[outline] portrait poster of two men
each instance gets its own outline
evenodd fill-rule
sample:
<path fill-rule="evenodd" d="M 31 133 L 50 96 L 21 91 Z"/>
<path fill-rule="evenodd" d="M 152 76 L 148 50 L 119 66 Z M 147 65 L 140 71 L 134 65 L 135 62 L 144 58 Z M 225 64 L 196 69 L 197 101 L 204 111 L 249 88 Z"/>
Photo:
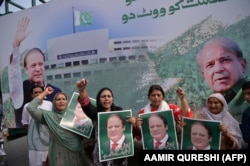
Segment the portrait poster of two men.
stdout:
<path fill-rule="evenodd" d="M 78 99 L 79 93 L 75 92 L 74 92 L 72 96 L 68 105 L 68 108 L 63 117 L 60 123 L 61 126 L 66 129 L 76 133 L 87 138 L 90 138 L 93 128 L 93 124 L 91 119 L 84 113 L 80 104 L 77 99 Z M 96 103 L 95 99 L 91 98 L 90 97 L 91 102 L 95 105 Z"/>
<path fill-rule="evenodd" d="M 127 121 L 127 117 L 132 115 L 132 110 L 124 110 L 120 111 L 104 112 L 99 112 L 98 115 L 98 129 L 99 127 L 98 134 L 99 152 L 99 157 L 100 161 L 104 161 L 121 158 L 132 156 L 134 155 L 134 144 L 132 132 L 132 125 L 131 123 Z"/>

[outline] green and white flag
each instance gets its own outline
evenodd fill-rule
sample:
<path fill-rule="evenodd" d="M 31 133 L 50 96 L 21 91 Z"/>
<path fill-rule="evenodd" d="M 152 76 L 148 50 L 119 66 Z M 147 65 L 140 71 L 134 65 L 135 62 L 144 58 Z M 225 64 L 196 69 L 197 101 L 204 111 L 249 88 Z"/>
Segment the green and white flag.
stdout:
<path fill-rule="evenodd" d="M 84 25 L 88 25 L 92 24 L 92 17 L 91 13 L 87 12 L 83 12 L 76 10 L 74 10 L 74 22 L 75 20 L 74 25 L 77 26 Z"/>

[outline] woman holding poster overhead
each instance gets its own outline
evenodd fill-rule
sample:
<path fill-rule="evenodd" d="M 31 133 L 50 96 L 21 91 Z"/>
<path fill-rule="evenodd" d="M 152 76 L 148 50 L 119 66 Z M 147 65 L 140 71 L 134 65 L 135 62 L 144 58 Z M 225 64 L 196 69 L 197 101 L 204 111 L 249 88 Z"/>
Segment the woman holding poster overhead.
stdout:
<path fill-rule="evenodd" d="M 79 93 L 79 98 L 78 100 L 88 117 L 92 119 L 95 129 L 95 145 L 93 155 L 94 165 L 97 166 L 104 166 L 108 165 L 117 166 L 126 166 L 128 162 L 127 158 L 124 158 L 100 162 L 99 157 L 99 151 L 98 146 L 99 148 L 98 141 L 98 121 L 97 116 L 98 118 L 98 112 L 104 112 L 117 111 L 122 110 L 122 108 L 118 106 L 115 105 L 113 101 L 114 101 L 112 90 L 106 87 L 102 88 L 97 94 L 96 99 L 96 106 L 92 105 L 90 101 L 90 99 L 87 93 L 86 89 L 88 82 L 87 80 L 83 79 L 78 81 L 77 82 L 77 86 Z M 134 118 L 130 118 L 131 122 L 136 120 Z"/>
<path fill-rule="evenodd" d="M 158 111 L 172 110 L 174 115 L 174 118 L 177 124 L 178 124 L 181 119 L 180 115 L 181 116 L 193 117 L 192 116 L 192 111 L 191 111 L 188 103 L 185 97 L 185 94 L 183 89 L 179 87 L 176 90 L 176 92 L 178 96 L 181 103 L 181 108 L 178 106 L 174 104 L 169 104 L 166 102 L 164 100 L 165 95 L 163 90 L 161 86 L 159 85 L 153 85 L 149 88 L 148 95 L 149 103 L 137 113 L 140 114 Z M 141 140 L 141 131 L 142 117 L 141 119 L 139 115 L 136 120 L 136 128 L 134 128 L 134 136 L 135 134 L 137 140 Z"/>
<path fill-rule="evenodd" d="M 207 106 L 200 111 L 202 112 L 198 115 L 197 119 L 203 119 L 221 121 L 222 123 L 219 128 L 222 133 L 221 144 L 221 150 L 236 149 L 241 149 L 242 137 L 240 129 L 239 124 L 236 120 L 228 111 L 228 106 L 226 101 L 222 94 L 218 93 L 214 93 L 209 96 L 206 103 Z"/>

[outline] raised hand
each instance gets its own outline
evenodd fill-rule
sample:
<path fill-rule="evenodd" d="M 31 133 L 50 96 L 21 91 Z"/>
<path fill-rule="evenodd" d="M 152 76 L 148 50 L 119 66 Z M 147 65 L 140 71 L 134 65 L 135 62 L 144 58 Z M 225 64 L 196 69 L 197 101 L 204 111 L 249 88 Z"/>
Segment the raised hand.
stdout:
<path fill-rule="evenodd" d="M 85 79 L 82 79 L 78 81 L 77 80 L 76 85 L 79 91 L 84 91 L 85 90 L 88 83 L 89 82 Z"/>
<path fill-rule="evenodd" d="M 49 95 L 53 93 L 54 91 L 55 90 L 51 87 L 46 87 L 45 91 L 46 95 Z"/>
<path fill-rule="evenodd" d="M 180 87 L 179 86 L 176 90 L 176 92 L 179 98 L 182 99 L 184 98 L 185 94 L 184 90 Z"/>
<path fill-rule="evenodd" d="M 13 44 L 13 46 L 14 48 L 19 47 L 22 41 L 26 39 L 25 38 L 31 33 L 29 32 L 27 32 L 27 28 L 29 24 L 30 20 L 28 17 L 24 17 L 20 20 L 19 20 L 16 32 L 15 37 Z"/>

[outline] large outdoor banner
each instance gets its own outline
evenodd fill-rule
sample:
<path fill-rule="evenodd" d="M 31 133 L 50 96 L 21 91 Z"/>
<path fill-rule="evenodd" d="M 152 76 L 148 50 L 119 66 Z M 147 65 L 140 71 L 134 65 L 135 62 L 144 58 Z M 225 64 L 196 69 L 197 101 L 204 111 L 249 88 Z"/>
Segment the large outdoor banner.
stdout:
<path fill-rule="evenodd" d="M 87 90 L 90 97 L 95 98 L 98 91 L 103 87 L 110 87 L 114 94 L 115 103 L 125 109 L 131 109 L 134 116 L 148 101 L 148 88 L 153 84 L 160 84 L 166 93 L 166 100 L 179 103 L 175 90 L 176 86 L 183 88 L 192 110 L 196 111 L 203 107 L 209 94 L 215 90 L 209 81 L 210 77 L 202 73 L 196 62 L 196 55 L 207 41 L 218 36 L 229 38 L 237 43 L 242 50 L 246 62 L 250 62 L 250 19 L 249 0 L 134 0 L 53 0 L 43 5 L 0 17 L 0 37 L 0 64 L 2 95 L 4 107 L 4 124 L 8 127 L 22 127 L 21 118 L 23 104 L 31 101 L 30 90 L 34 82 L 44 85 L 53 86 L 56 90 L 65 92 L 69 97 L 77 90 L 75 81 L 84 78 L 89 81 Z M 243 98 L 238 96 L 242 101 L 240 106 L 231 107 L 230 112 L 240 121 L 242 113 L 247 105 Z M 219 76 L 215 79 L 225 84 L 230 81 L 230 71 L 223 76 Z M 244 76 L 249 75 L 249 68 L 243 64 Z M 46 100 L 53 101 L 53 95 Z"/>

